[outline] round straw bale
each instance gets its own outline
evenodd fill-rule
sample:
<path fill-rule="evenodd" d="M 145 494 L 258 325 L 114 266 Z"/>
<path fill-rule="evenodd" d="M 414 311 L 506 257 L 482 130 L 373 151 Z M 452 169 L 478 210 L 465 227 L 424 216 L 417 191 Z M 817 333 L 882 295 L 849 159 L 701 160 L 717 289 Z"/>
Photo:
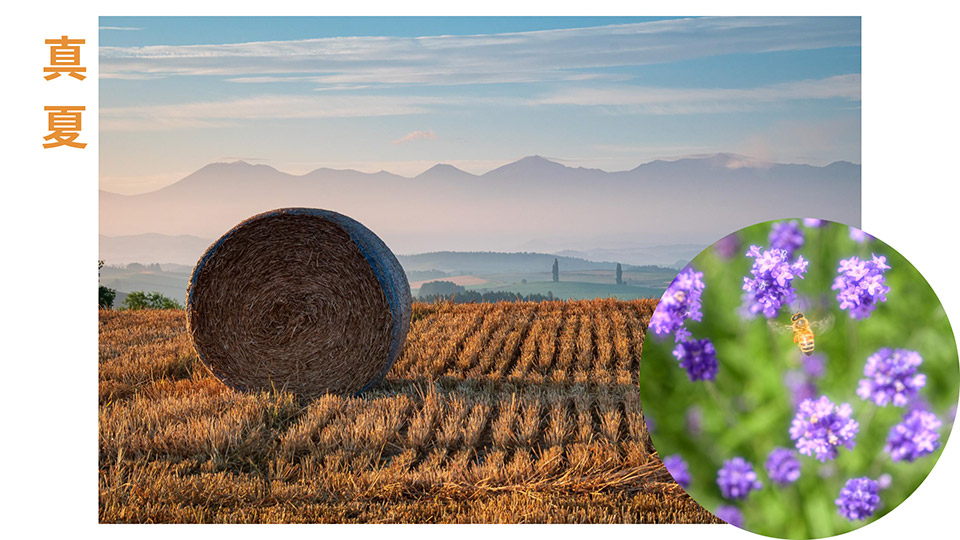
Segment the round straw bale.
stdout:
<path fill-rule="evenodd" d="M 284 208 L 253 216 L 234 227 L 208 248 L 195 267 L 188 287 L 187 306 L 188 329 L 200 358 L 218 378 L 231 387 L 242 390 L 286 390 L 309 398 L 325 393 L 358 394 L 381 380 L 399 355 L 409 327 L 411 311 L 411 296 L 407 278 L 395 256 L 375 234 L 353 219 L 331 211 L 306 208 Z"/>

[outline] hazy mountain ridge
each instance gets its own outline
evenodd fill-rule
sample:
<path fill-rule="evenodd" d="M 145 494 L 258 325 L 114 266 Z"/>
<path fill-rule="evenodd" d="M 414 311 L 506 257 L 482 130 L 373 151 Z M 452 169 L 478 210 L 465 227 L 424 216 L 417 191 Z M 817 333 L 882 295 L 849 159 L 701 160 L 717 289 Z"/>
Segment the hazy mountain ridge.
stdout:
<path fill-rule="evenodd" d="M 609 172 L 598 169 L 573 168 L 533 155 L 476 176 L 449 165 L 435 165 L 412 179 L 386 172 L 366 173 L 350 170 L 319 169 L 303 175 L 292 175 L 268 166 L 241 162 L 209 164 L 176 183 L 153 192 L 127 196 L 100 191 L 100 232 L 109 236 L 157 233 L 216 238 L 245 217 L 278 207 L 305 206 L 332 209 L 355 218 L 377 233 L 396 252 L 422 252 L 452 249 L 463 251 L 495 248 L 510 252 L 531 238 L 552 237 L 565 239 L 565 248 L 598 245 L 597 239 L 616 236 L 640 241 L 668 243 L 709 243 L 730 231 L 759 221 L 794 216 L 819 217 L 857 225 L 860 220 L 860 166 L 840 161 L 826 166 L 766 163 L 730 154 L 649 162 L 627 171 Z"/>
<path fill-rule="evenodd" d="M 596 270 L 613 270 L 618 262 L 615 258 L 596 260 L 581 256 L 581 252 L 550 253 L 530 252 L 493 252 L 485 251 L 467 252 L 440 251 L 414 254 L 398 254 L 397 258 L 407 272 L 423 272 L 435 270 L 448 274 L 460 272 L 469 273 L 549 272 L 554 259 L 558 259 L 563 269 L 573 271 Z M 127 265 L 132 263 L 193 266 L 203 253 L 216 240 L 186 235 L 173 236 L 152 233 L 148 234 L 115 237 L 99 235 L 99 258 L 105 261 L 107 265 Z M 623 261 L 624 268 L 639 266 Z M 665 246 L 668 252 L 672 254 L 672 246 Z"/>
<path fill-rule="evenodd" d="M 99 235 L 99 258 L 105 261 L 109 265 L 124 265 L 132 263 L 172 263 L 193 266 L 205 250 L 212 244 L 213 240 L 189 235 L 178 235 L 174 236 L 155 233 L 144 234 L 112 237 L 103 235 Z"/>

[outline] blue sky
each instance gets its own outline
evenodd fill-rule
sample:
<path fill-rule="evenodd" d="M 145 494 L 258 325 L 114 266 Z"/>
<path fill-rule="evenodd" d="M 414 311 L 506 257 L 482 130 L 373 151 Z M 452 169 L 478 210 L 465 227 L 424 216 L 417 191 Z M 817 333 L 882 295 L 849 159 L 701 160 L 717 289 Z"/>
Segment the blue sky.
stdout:
<path fill-rule="evenodd" d="M 323 167 L 386 170 L 411 177 L 441 161 L 478 174 L 527 155 L 540 154 L 570 165 L 623 171 L 653 159 L 722 152 L 738 153 L 763 160 L 823 165 L 840 159 L 860 163 L 860 19 L 856 18 L 618 18 L 603 17 L 471 18 L 101 17 L 100 24 L 101 189 L 124 193 L 151 191 L 175 181 L 210 162 L 240 159 L 267 164 L 295 174 Z"/>

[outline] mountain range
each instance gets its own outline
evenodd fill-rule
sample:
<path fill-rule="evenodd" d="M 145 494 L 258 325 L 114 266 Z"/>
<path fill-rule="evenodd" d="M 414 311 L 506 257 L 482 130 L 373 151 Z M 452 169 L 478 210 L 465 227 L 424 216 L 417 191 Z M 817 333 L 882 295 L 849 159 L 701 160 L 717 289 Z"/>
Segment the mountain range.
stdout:
<path fill-rule="evenodd" d="M 323 168 L 295 176 L 266 165 L 238 162 L 209 164 L 177 182 L 156 191 L 131 196 L 100 191 L 100 233 L 107 236 L 126 236 L 153 233 L 215 238 L 248 216 L 271 209 L 289 206 L 321 207 L 349 215 L 376 232 L 398 254 L 436 251 L 562 251 L 578 255 L 628 244 L 709 244 L 733 230 L 760 221 L 789 217 L 818 217 L 855 225 L 860 225 L 860 165 L 839 161 L 825 166 L 767 163 L 729 153 L 645 163 L 631 170 L 614 172 L 564 165 L 539 156 L 527 157 L 477 176 L 447 164 L 438 164 L 411 179 L 384 171 L 373 173 Z M 618 258 L 604 251 L 603 260 Z"/>

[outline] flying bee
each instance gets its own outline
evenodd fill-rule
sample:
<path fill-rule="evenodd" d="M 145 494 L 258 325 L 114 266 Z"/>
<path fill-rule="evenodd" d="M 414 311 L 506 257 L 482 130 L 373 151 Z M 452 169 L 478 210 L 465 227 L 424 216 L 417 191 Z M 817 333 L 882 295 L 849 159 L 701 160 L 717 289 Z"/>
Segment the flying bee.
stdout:
<path fill-rule="evenodd" d="M 825 319 L 810 321 L 806 317 L 802 312 L 797 312 L 791 318 L 791 324 L 784 325 L 775 321 L 767 321 L 771 328 L 781 333 L 788 333 L 792 331 L 793 335 L 793 340 L 798 346 L 803 355 L 810 356 L 814 353 L 815 341 L 814 328 L 821 332 L 825 331 L 831 326 L 832 320 L 832 316 Z"/>
<path fill-rule="evenodd" d="M 815 337 L 809 322 L 802 312 L 798 312 L 791 317 L 792 325 L 792 329 L 794 333 L 793 341 L 798 344 L 800 351 L 807 356 L 812 355 L 815 347 Z"/>

